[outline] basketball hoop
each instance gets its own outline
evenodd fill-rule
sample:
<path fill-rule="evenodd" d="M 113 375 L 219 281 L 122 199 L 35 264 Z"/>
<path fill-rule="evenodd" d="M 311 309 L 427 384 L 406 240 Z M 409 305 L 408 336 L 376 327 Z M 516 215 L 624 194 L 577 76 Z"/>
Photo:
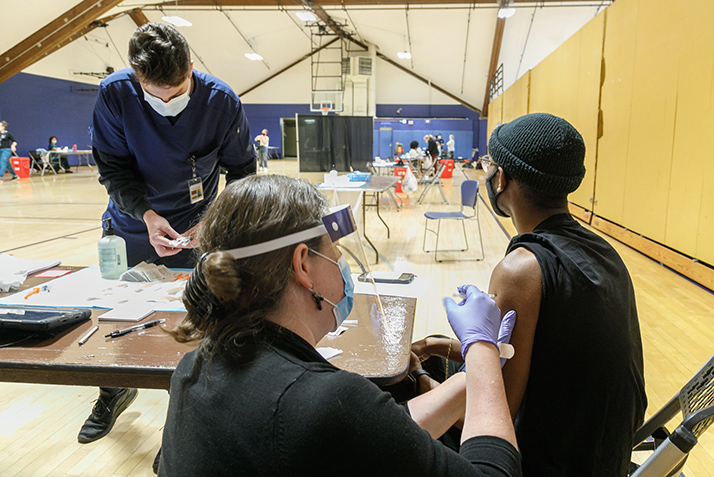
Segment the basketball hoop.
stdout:
<path fill-rule="evenodd" d="M 320 110 L 323 116 L 327 116 L 329 112 L 329 107 L 320 107 Z"/>

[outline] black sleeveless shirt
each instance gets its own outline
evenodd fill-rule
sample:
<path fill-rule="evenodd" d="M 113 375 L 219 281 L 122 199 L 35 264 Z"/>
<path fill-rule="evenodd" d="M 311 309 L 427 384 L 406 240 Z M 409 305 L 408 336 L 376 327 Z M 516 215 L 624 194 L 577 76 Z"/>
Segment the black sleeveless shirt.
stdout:
<path fill-rule="evenodd" d="M 646 406 L 641 339 L 633 287 L 628 271 L 616 251 L 603 239 L 581 226 L 568 214 L 559 214 L 546 219 L 533 232 L 517 235 L 510 242 L 507 253 L 524 246 L 535 255 L 542 273 L 542 295 L 527 388 L 516 418 L 516 433 L 523 460 L 523 476 L 599 476 L 608 477 L 625 476 L 631 453 L 634 431 L 642 424 Z"/>

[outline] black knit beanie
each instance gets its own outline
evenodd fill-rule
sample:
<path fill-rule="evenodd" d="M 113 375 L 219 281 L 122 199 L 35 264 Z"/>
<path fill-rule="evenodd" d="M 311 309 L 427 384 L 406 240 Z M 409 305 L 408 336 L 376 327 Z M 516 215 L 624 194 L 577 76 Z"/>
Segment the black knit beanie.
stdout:
<path fill-rule="evenodd" d="M 564 119 L 546 113 L 535 113 L 520 117 L 508 123 L 498 126 L 492 133 L 489 143 L 489 153 L 495 163 L 499 165 L 515 180 L 537 191 L 556 195 L 570 193 L 578 188 L 585 174 L 584 160 L 585 150 L 584 141 L 576 129 Z"/>

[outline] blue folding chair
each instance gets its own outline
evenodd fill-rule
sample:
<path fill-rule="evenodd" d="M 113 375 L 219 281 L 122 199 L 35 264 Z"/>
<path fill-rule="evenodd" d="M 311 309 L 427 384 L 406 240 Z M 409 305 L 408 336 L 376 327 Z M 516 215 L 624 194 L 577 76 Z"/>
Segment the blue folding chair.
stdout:
<path fill-rule="evenodd" d="M 476 220 L 478 224 L 479 237 L 481 249 L 481 258 L 473 258 L 451 259 L 455 261 L 475 260 L 478 261 L 483 260 L 485 256 L 480 225 L 478 199 L 479 182 L 475 180 L 466 180 L 461 185 L 461 207 L 459 212 L 427 212 L 424 214 L 426 218 L 423 245 L 423 251 L 427 253 L 434 252 L 435 261 L 440 262 L 445 260 L 438 260 L 438 253 L 443 252 L 467 251 L 469 247 L 465 224 L 466 220 Z M 461 221 L 464 236 L 465 248 L 457 249 L 439 249 L 440 229 L 442 220 L 456 220 Z M 436 238 L 435 248 L 431 250 L 426 250 L 426 239 L 427 231 L 435 234 Z M 437 229 L 430 229 L 428 225 L 430 220 L 437 220 Z M 472 214 L 467 216 L 464 212 L 467 209 L 472 209 Z"/>

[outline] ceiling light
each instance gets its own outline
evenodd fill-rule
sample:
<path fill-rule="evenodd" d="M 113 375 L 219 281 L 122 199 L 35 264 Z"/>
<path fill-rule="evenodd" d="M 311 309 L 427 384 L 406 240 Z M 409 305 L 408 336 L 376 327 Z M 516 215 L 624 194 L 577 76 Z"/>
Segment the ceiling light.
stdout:
<path fill-rule="evenodd" d="M 403 59 L 411 59 L 412 56 L 411 55 L 408 51 L 403 51 L 405 52 L 398 52 L 397 54 L 398 58 Z"/>
<path fill-rule="evenodd" d="M 315 21 L 317 20 L 316 16 L 312 13 L 308 11 L 298 11 L 300 12 L 296 12 L 296 16 L 299 18 L 303 21 Z"/>
<path fill-rule="evenodd" d="M 263 57 L 256 53 L 247 53 L 246 52 L 245 57 L 253 61 L 262 61 L 263 59 Z"/>
<path fill-rule="evenodd" d="M 179 27 L 188 26 L 192 26 L 192 23 L 178 16 L 165 16 L 161 19 L 175 26 Z"/>
<path fill-rule="evenodd" d="M 515 8 L 509 8 L 505 7 L 507 8 L 500 8 L 498 11 L 498 18 L 509 18 L 514 15 L 516 11 Z"/>

